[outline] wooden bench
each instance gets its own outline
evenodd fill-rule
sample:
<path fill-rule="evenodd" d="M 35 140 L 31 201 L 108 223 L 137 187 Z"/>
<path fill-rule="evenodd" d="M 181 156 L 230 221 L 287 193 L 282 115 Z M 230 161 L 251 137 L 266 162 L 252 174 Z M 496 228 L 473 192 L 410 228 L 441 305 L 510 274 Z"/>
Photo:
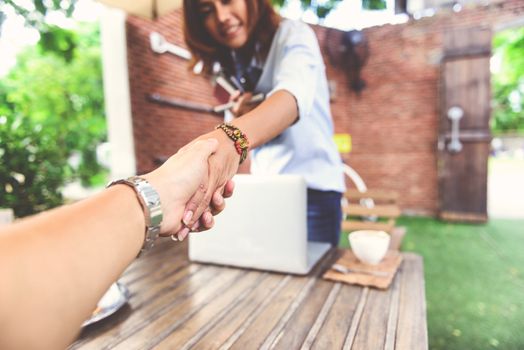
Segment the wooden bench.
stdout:
<path fill-rule="evenodd" d="M 369 190 L 365 192 L 360 192 L 355 189 L 348 189 L 344 196 L 347 203 L 343 206 L 343 213 L 342 230 L 348 232 L 359 230 L 380 230 L 389 233 L 391 237 L 390 249 L 398 250 L 406 231 L 404 227 L 396 227 L 396 219 L 401 215 L 401 211 L 397 204 L 398 198 L 398 193 L 394 191 L 378 190 Z"/>

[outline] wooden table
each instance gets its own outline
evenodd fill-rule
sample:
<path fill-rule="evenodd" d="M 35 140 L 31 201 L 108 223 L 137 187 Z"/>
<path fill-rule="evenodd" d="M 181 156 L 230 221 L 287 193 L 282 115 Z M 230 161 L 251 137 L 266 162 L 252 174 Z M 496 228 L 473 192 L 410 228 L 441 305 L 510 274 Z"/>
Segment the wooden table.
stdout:
<path fill-rule="evenodd" d="M 129 304 L 107 319 L 84 329 L 77 340 L 71 347 L 75 349 L 230 349 L 348 349 L 428 349 L 424 283 L 422 259 L 417 255 L 405 253 L 402 265 L 391 287 L 385 291 L 325 281 L 319 277 L 336 256 L 335 249 L 306 277 L 192 263 L 187 260 L 187 244 L 165 241 L 129 267 L 120 280 L 127 285 L 131 293 Z"/>

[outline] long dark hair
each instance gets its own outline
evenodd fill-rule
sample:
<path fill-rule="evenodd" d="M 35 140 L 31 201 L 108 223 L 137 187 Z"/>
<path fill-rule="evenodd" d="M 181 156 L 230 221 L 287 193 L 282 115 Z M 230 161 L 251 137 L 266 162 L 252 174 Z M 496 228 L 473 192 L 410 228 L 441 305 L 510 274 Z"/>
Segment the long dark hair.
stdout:
<path fill-rule="evenodd" d="M 191 52 L 193 57 L 190 63 L 191 69 L 198 61 L 202 60 L 204 64 L 204 71 L 208 73 L 211 72 L 213 63 L 217 61 L 226 67 L 231 68 L 231 57 L 229 48 L 215 41 L 206 30 L 198 6 L 198 0 L 184 0 L 183 8 L 184 14 L 184 21 L 183 21 L 185 40 L 186 44 Z M 246 2 L 248 14 L 248 24 L 249 38 L 242 50 L 246 56 L 253 56 L 257 42 L 259 46 L 257 54 L 263 55 L 261 58 L 265 58 L 270 48 L 272 40 L 280 22 L 280 17 L 275 11 L 269 0 L 243 0 Z"/>

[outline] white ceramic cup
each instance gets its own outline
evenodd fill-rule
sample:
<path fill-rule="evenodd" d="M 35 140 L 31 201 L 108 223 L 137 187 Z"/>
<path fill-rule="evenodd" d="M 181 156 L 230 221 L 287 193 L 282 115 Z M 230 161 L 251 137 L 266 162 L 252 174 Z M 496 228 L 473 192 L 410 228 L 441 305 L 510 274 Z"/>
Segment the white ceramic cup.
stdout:
<path fill-rule="evenodd" d="M 383 231 L 371 230 L 361 230 L 352 232 L 349 235 L 349 241 L 353 252 L 358 259 L 365 264 L 376 265 L 383 259 L 387 252 L 390 241 L 390 235 Z"/>

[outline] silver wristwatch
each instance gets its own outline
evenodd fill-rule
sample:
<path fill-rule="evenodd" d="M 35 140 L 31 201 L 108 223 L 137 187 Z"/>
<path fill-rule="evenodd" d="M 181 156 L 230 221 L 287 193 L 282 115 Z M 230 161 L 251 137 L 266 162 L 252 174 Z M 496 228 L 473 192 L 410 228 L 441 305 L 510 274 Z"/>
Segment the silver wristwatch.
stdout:
<path fill-rule="evenodd" d="M 162 209 L 161 208 L 160 196 L 146 179 L 136 176 L 125 179 L 121 179 L 110 182 L 106 187 L 109 187 L 116 184 L 124 184 L 129 186 L 135 190 L 138 199 L 144 211 L 146 227 L 145 237 L 143 245 L 137 257 L 149 250 L 154 246 L 154 242 L 158 238 L 163 217 Z"/>

